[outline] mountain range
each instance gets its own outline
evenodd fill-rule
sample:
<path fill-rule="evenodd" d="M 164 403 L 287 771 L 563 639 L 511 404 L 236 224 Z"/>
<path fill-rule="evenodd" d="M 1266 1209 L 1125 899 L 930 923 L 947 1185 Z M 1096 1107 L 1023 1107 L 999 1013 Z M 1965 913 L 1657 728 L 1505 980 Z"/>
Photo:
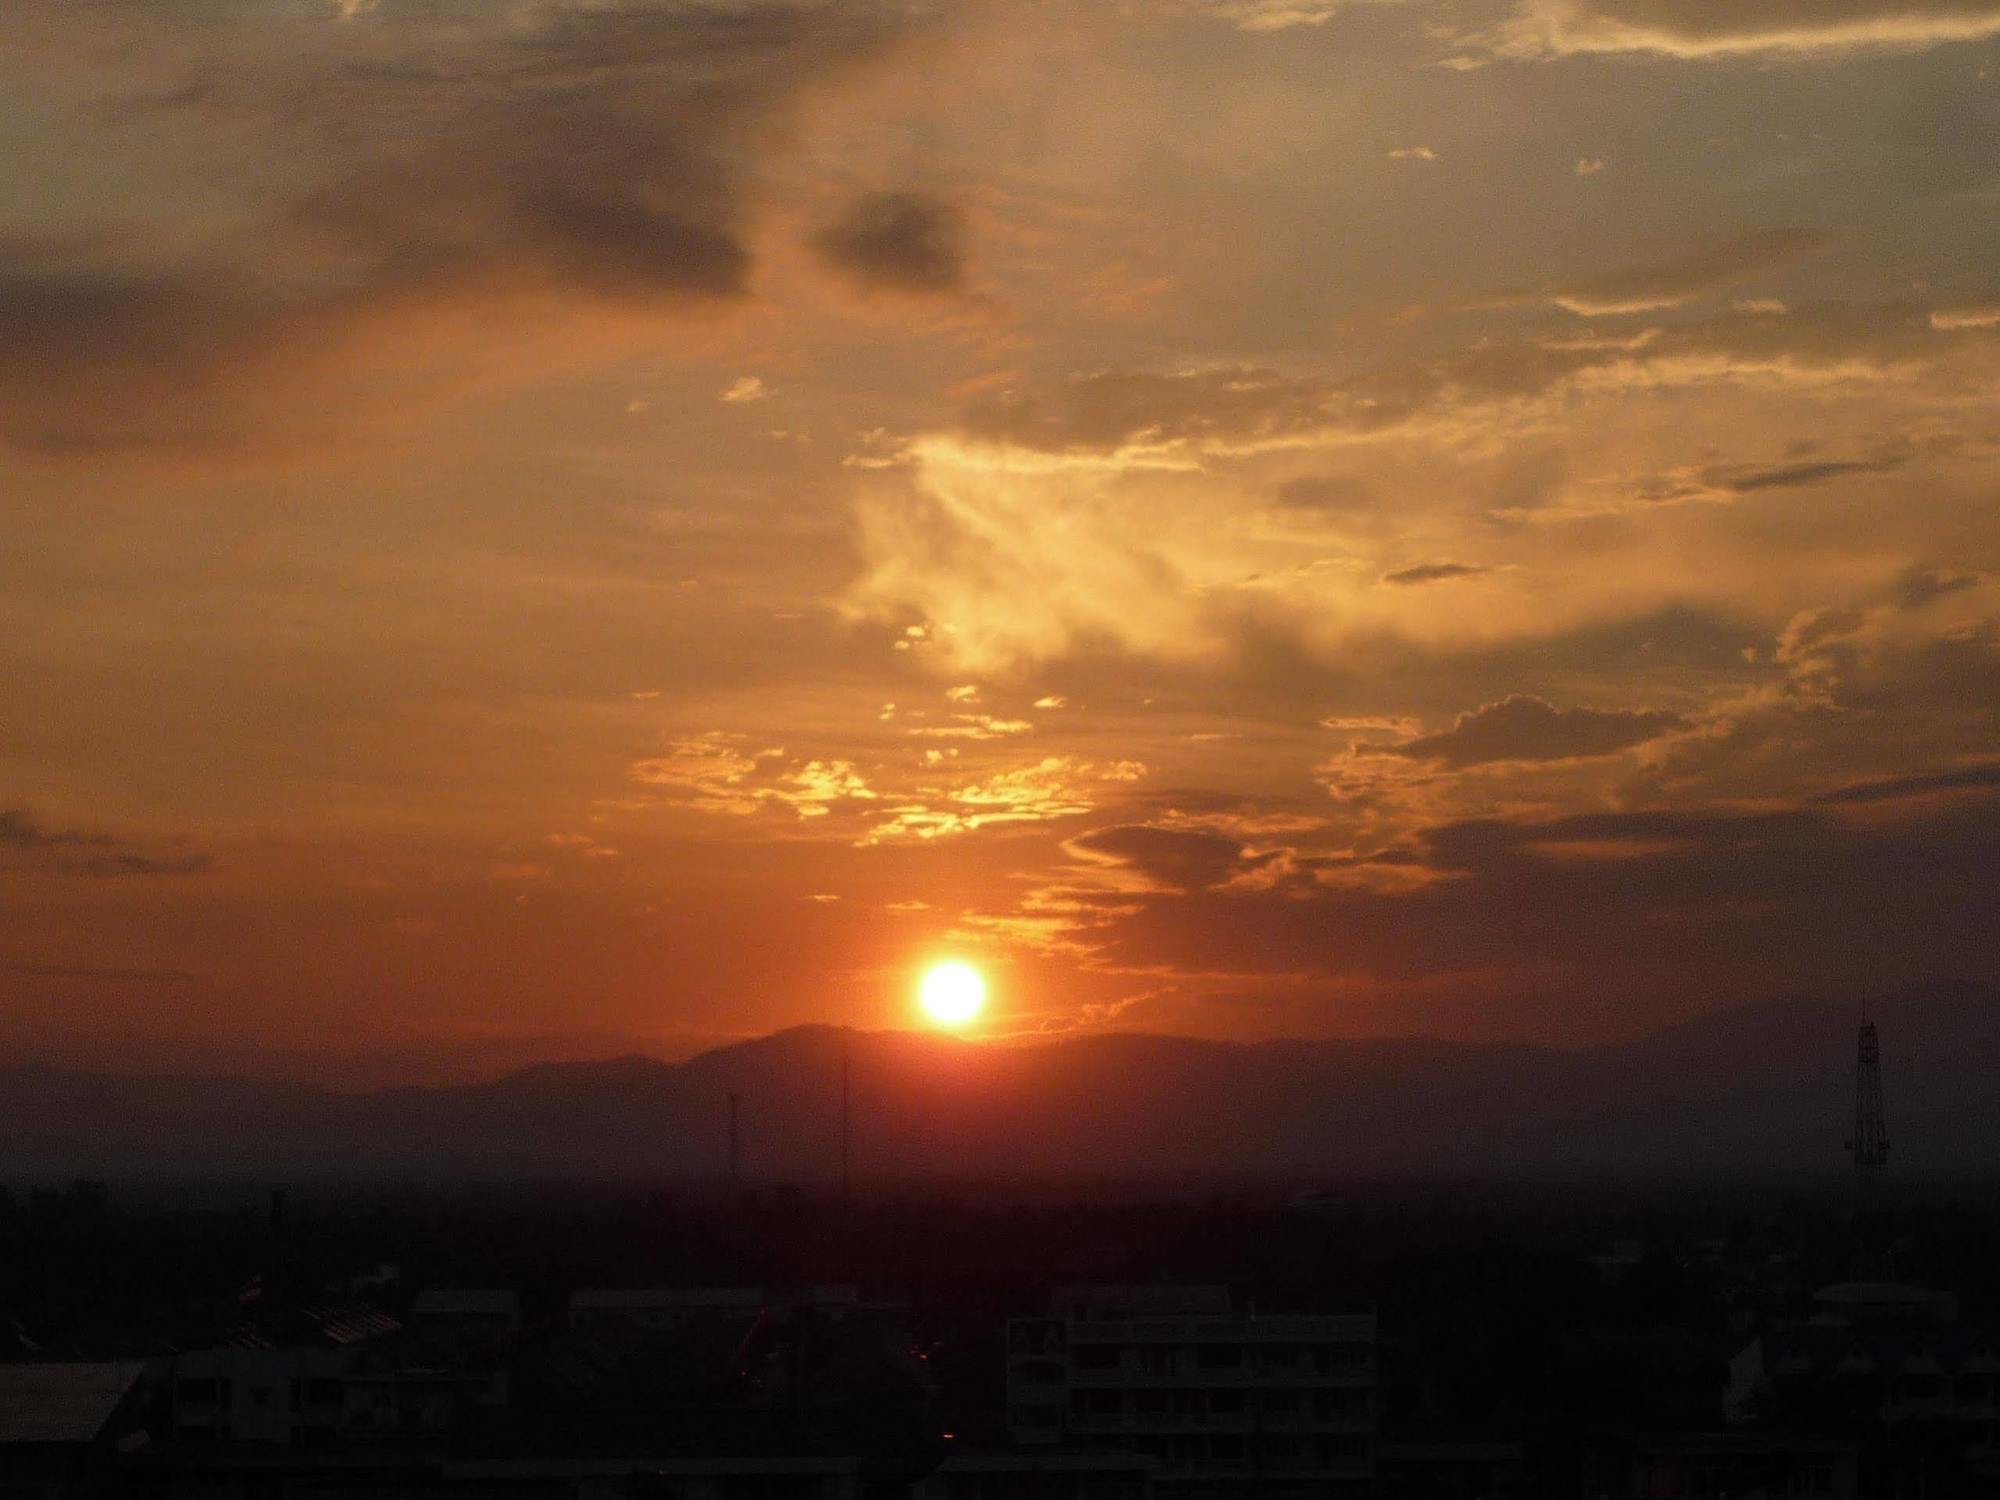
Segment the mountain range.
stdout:
<path fill-rule="evenodd" d="M 258 1080 L 89 1073 L 32 1064 L 0 1069 L 0 1171 L 10 1175 L 571 1178 L 720 1179 L 725 1169 L 727 1096 L 740 1095 L 744 1180 L 831 1183 L 839 1172 L 841 1072 L 851 1079 L 853 1172 L 857 1181 L 1268 1175 L 1309 1181 L 1348 1176 L 1839 1168 L 1852 1121 L 1856 1014 L 1850 1006 L 1790 999 L 1724 1009 L 1629 1042 L 1578 1049 L 1417 1039 L 1221 1042 L 1127 1032 L 992 1045 L 920 1033 L 801 1027 L 670 1063 L 644 1057 L 540 1065 L 482 1084 L 347 1093 Z M 2000 990 L 1977 984 L 1930 984 L 1884 996 L 1869 1007 L 1881 1028 L 1892 1167 L 1916 1174 L 2000 1166 Z"/>

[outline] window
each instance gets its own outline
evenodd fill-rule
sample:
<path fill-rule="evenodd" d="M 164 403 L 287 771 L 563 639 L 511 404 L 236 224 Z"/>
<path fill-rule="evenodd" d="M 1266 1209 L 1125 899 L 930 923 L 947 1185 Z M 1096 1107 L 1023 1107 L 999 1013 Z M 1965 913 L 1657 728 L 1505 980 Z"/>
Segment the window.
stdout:
<path fill-rule="evenodd" d="M 1076 1364 L 1079 1369 L 1096 1371 L 1113 1370 L 1119 1366 L 1119 1348 L 1114 1345 L 1081 1345 L 1075 1351 Z"/>
<path fill-rule="evenodd" d="M 1198 1347 L 1197 1363 L 1200 1368 L 1206 1370 L 1242 1368 L 1243 1352 L 1241 1346 L 1225 1344 L 1203 1344 Z"/>

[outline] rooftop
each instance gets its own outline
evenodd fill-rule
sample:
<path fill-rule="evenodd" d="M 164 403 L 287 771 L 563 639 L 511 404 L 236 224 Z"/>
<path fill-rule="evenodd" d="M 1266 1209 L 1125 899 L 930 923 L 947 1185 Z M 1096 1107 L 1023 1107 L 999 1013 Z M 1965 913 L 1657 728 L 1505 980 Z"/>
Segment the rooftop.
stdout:
<path fill-rule="evenodd" d="M 138 1362 L 115 1363 L 59 1363 L 0 1365 L 0 1444 L 89 1443 L 97 1437 L 145 1368 Z"/>
<path fill-rule="evenodd" d="M 520 1309 L 519 1296 L 513 1290 L 453 1288 L 438 1288 L 419 1293 L 412 1306 L 412 1317 L 469 1316 L 518 1317 Z"/>

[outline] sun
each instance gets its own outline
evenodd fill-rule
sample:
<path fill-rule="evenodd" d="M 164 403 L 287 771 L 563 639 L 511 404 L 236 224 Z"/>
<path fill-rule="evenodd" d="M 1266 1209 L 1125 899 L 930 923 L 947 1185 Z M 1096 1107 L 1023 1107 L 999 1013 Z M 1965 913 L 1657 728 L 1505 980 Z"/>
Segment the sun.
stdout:
<path fill-rule="evenodd" d="M 984 1008 L 986 997 L 985 981 L 978 971 L 964 962 L 948 961 L 933 965 L 924 973 L 919 990 L 920 1004 L 926 1015 L 936 1024 L 946 1027 L 961 1027 L 975 1020 Z"/>

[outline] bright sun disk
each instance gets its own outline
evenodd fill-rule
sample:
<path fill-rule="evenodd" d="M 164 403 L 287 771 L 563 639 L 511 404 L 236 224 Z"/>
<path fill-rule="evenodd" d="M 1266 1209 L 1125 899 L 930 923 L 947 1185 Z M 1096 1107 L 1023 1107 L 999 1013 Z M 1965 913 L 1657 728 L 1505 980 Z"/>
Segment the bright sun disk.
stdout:
<path fill-rule="evenodd" d="M 920 1003 L 925 1013 L 935 1022 L 944 1026 L 962 1026 L 976 1018 L 985 1005 L 985 983 L 979 972 L 964 962 L 950 961 L 934 965 L 924 973 L 920 989 Z"/>

